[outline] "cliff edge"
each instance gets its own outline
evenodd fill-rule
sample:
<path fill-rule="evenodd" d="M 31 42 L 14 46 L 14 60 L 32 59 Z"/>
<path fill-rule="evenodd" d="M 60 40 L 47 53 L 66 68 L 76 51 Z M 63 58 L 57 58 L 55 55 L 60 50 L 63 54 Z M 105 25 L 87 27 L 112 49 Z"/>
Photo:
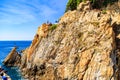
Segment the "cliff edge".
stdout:
<path fill-rule="evenodd" d="M 57 24 L 47 24 L 45 23 L 40 26 L 32 42 L 31 46 L 24 51 L 22 56 L 21 59 L 21 65 L 20 67 L 22 72 L 24 76 L 32 80 L 32 79 L 39 80 L 120 80 L 120 57 L 119 59 L 120 53 L 120 45 L 119 47 L 120 41 L 120 13 L 114 10 L 105 10 L 91 9 L 91 5 L 89 5 L 89 0 L 85 3 L 83 2 L 79 4 L 79 5 L 77 9 L 78 10 L 68 11 L 62 16 Z M 120 8 L 119 6 L 118 4 L 118 8 Z"/>

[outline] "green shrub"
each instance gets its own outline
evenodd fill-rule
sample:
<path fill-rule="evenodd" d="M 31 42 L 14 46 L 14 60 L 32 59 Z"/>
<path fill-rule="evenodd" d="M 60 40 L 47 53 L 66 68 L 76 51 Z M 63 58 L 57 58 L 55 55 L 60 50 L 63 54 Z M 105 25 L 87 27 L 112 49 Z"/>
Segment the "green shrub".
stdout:
<path fill-rule="evenodd" d="M 87 1 L 90 1 L 93 9 L 99 9 L 103 7 L 105 7 L 109 4 L 111 4 L 119 0 L 69 0 L 66 6 L 66 8 L 65 12 L 67 12 L 69 10 L 75 10 L 79 4 L 79 3 Z"/>
<path fill-rule="evenodd" d="M 53 31 L 53 30 L 57 28 L 57 25 L 56 24 L 52 24 L 52 27 L 51 25 L 49 29 Z"/>
<path fill-rule="evenodd" d="M 77 0 L 77 7 L 81 1 L 82 3 L 82 0 Z"/>
<path fill-rule="evenodd" d="M 69 10 L 75 10 L 77 7 L 77 0 L 69 0 L 66 7 L 66 12 Z"/>

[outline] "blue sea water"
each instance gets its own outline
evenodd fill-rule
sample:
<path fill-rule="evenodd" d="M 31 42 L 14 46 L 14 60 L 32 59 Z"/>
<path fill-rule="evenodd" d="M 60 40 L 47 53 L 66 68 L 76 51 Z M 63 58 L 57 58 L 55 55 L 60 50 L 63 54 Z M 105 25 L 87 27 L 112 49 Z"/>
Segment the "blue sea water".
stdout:
<path fill-rule="evenodd" d="M 5 58 L 10 52 L 14 46 L 17 46 L 17 51 L 19 52 L 24 49 L 28 47 L 29 45 L 30 47 L 31 41 L 0 41 L 0 66 L 2 66 L 2 68 L 6 70 L 8 75 L 10 76 L 12 80 L 25 80 L 22 76 L 18 68 L 16 67 L 7 67 L 2 64 L 2 63 Z"/>

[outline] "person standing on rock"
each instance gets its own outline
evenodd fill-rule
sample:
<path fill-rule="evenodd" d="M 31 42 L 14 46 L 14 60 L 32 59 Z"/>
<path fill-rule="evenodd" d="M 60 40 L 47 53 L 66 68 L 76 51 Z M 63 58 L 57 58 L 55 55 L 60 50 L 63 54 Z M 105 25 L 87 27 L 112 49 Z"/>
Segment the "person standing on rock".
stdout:
<path fill-rule="evenodd" d="M 4 76 L 4 73 L 1 73 L 2 80 L 8 80 L 6 76 Z"/>

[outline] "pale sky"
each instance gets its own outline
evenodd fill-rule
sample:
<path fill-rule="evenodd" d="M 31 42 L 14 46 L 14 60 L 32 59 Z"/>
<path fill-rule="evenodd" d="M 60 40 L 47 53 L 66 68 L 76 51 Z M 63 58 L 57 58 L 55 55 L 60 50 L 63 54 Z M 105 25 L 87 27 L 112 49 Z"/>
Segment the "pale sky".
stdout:
<path fill-rule="evenodd" d="M 66 5 L 68 0 L 0 0 L 0 40 L 32 40 L 37 30 L 38 26 L 39 26 L 43 23 L 49 21 L 53 23 L 57 20 L 64 14 L 65 8 Z"/>

